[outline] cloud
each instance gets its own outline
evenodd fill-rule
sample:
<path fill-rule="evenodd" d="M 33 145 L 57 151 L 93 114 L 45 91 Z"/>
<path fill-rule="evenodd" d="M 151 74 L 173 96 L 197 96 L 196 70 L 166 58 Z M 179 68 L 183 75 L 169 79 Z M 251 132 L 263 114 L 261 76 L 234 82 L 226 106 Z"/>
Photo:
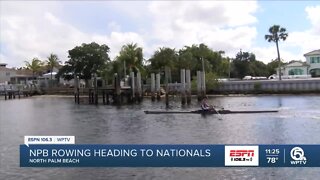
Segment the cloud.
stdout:
<path fill-rule="evenodd" d="M 29 60 L 35 57 L 45 60 L 50 53 L 56 53 L 62 62 L 68 60 L 68 55 L 67 51 L 83 43 L 89 43 L 93 41 L 102 44 L 107 44 L 111 50 L 111 58 L 115 57 L 121 46 L 127 43 L 136 42 L 140 45 L 144 45 L 143 39 L 139 34 L 132 32 L 120 32 L 120 26 L 115 23 L 110 23 L 109 26 L 113 31 L 109 34 L 101 35 L 103 34 L 87 33 L 83 32 L 70 24 L 65 22 L 55 14 L 59 13 L 60 4 L 55 2 L 30 2 L 26 3 L 8 2 L 1 2 L 1 32 L 0 36 L 1 40 L 1 60 L 14 67 L 24 66 L 24 61 Z"/>
<path fill-rule="evenodd" d="M 57 53 L 62 60 L 66 60 L 66 51 L 74 46 L 73 45 L 90 39 L 85 34 L 70 25 L 64 23 L 54 16 L 51 12 L 38 10 L 37 13 L 21 15 L 18 14 L 14 15 L 1 14 L 2 31 L 1 36 L 2 42 L 7 46 L 9 63 L 17 66 L 22 65 L 23 61 L 32 59 L 35 56 L 44 59 L 52 52 Z"/>
<path fill-rule="evenodd" d="M 294 32 L 290 33 L 290 40 L 288 37 L 288 42 L 293 46 L 298 46 L 303 52 L 303 54 L 313 50 L 315 50 L 320 48 L 320 6 L 309 6 L 305 8 L 305 10 L 307 14 L 307 18 L 310 22 L 312 26 L 311 28 L 304 31 L 298 32 Z"/>
<path fill-rule="evenodd" d="M 108 24 L 108 29 L 112 30 L 113 31 L 121 31 L 121 27 L 117 22 L 113 21 L 109 23 Z"/>
<path fill-rule="evenodd" d="M 95 42 L 108 45 L 111 51 L 110 55 L 113 59 L 118 53 L 123 45 L 129 43 L 138 43 L 144 50 L 145 58 L 149 58 L 157 48 L 164 46 L 179 49 L 186 45 L 204 43 L 214 50 L 224 50 L 227 56 L 233 57 L 240 49 L 255 53 L 258 60 L 268 62 L 276 57 L 276 50 L 275 45 L 270 43 L 264 47 L 258 47 L 254 44 L 258 35 L 256 25 L 257 19 L 254 14 L 261 9 L 256 1 L 161 1 L 117 2 L 113 1 L 93 2 L 92 7 L 101 6 L 110 9 L 106 14 L 99 13 L 99 23 L 104 22 L 107 29 L 102 31 L 83 30 L 76 27 L 83 27 L 87 24 L 79 26 L 72 24 L 72 18 L 77 17 L 77 13 L 82 13 L 74 10 L 71 18 L 63 18 L 67 14 L 65 10 L 70 7 L 74 8 L 75 2 L 50 1 L 44 2 L 21 1 L 17 2 L 1 1 L 0 24 L 1 22 L 0 41 L 1 49 L 0 60 L 7 63 L 11 66 L 23 66 L 25 60 L 29 60 L 36 56 L 43 60 L 51 53 L 56 53 L 62 61 L 67 60 L 67 51 L 83 43 Z M 306 18 L 310 21 L 312 27 L 303 31 L 289 32 L 289 37 L 285 42 L 280 44 L 281 57 L 288 61 L 292 59 L 304 59 L 303 54 L 319 48 L 320 36 L 320 6 L 311 6 L 304 8 L 307 14 Z M 90 25 L 94 25 L 94 19 L 90 19 Z M 76 7 L 82 6 L 83 4 L 79 3 Z M 89 11 L 95 13 L 93 9 Z M 116 12 L 114 16 L 110 14 Z"/>
<path fill-rule="evenodd" d="M 116 57 L 120 50 L 123 45 L 130 43 L 137 43 L 139 47 L 144 47 L 146 46 L 143 39 L 139 34 L 132 32 L 128 32 L 124 33 L 120 32 L 112 32 L 107 41 L 107 45 L 111 44 L 111 57 Z"/>
<path fill-rule="evenodd" d="M 309 21 L 312 27 L 303 31 L 296 31 L 288 32 L 289 35 L 286 41 L 279 44 L 281 58 L 286 62 L 293 60 L 300 60 L 305 61 L 304 54 L 314 50 L 319 49 L 320 45 L 320 6 L 308 6 L 304 9 L 307 15 L 306 17 Z M 272 59 L 276 59 L 277 55 L 276 48 L 274 43 L 270 43 L 268 47 L 252 47 L 250 51 L 256 54 L 257 59 L 262 61 L 266 63 L 270 62 Z"/>
<path fill-rule="evenodd" d="M 270 60 L 273 60 L 277 59 L 277 52 L 275 44 L 273 43 L 271 47 L 271 45 L 267 47 L 253 47 L 250 52 L 252 52 L 256 55 L 256 59 L 265 62 L 263 63 L 268 63 L 272 61 Z M 282 47 L 282 43 L 281 42 L 279 49 L 280 47 L 280 57 L 284 62 L 288 62 L 292 60 L 302 60 L 303 62 L 304 58 L 300 51 L 298 52 L 290 51 L 285 48 Z"/>
<path fill-rule="evenodd" d="M 225 50 L 227 54 L 243 48 L 249 48 L 253 42 L 257 34 L 256 29 L 253 25 L 257 20 L 253 14 L 257 10 L 258 6 L 256 1 L 190 1 L 186 2 L 176 1 L 155 1 L 150 3 L 149 10 L 153 17 L 153 24 L 152 35 L 157 44 L 162 44 L 165 46 L 180 48 L 185 45 L 204 43 L 215 50 Z"/>
<path fill-rule="evenodd" d="M 320 6 L 309 6 L 305 8 L 305 10 L 307 13 L 308 14 L 307 17 L 310 21 L 313 26 L 312 33 L 317 34 L 319 35 L 320 33 Z"/>
<path fill-rule="evenodd" d="M 201 43 L 205 43 L 214 50 L 224 50 L 227 56 L 234 57 L 239 50 L 247 51 L 255 53 L 258 60 L 261 60 L 267 63 L 276 58 L 277 52 L 274 44 L 269 44 L 265 47 L 257 47 L 254 43 L 257 37 L 257 31 L 255 26 L 257 21 L 255 14 L 258 11 L 263 11 L 263 8 L 259 7 L 256 1 L 193 1 L 189 2 L 173 1 L 171 2 L 165 1 L 153 2 L 149 4 L 149 11 L 153 16 L 153 35 L 157 41 L 157 44 L 161 44 L 177 48 L 181 48 L 184 45 L 188 45 Z M 301 31 L 297 31 L 289 32 L 289 36 L 286 41 L 280 43 L 280 50 L 281 58 L 286 61 L 295 60 L 305 60 L 303 54 L 316 49 L 320 48 L 320 6 L 310 6 L 305 8 L 307 15 L 307 19 L 311 22 L 312 28 Z"/>
<path fill-rule="evenodd" d="M 319 37 L 320 31 L 320 6 L 309 6 L 305 8 L 305 10 L 307 14 L 307 18 L 310 22 L 311 26 L 311 28 L 303 31 L 297 31 L 289 32 L 289 36 L 287 40 L 284 44 L 284 48 L 295 48 L 295 51 L 291 51 L 287 53 L 290 54 L 296 58 L 294 59 L 298 59 L 305 60 L 303 54 L 307 53 L 314 50 L 319 49 L 320 45 L 320 35 Z M 293 60 L 292 56 L 291 59 L 287 59 L 289 60 Z"/>

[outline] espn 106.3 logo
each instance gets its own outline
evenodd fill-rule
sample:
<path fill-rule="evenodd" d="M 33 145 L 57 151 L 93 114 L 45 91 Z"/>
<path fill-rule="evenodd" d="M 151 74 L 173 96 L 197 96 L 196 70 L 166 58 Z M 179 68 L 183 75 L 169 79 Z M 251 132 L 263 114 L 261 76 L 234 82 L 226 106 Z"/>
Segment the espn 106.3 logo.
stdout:
<path fill-rule="evenodd" d="M 225 166 L 259 166 L 259 147 L 257 146 L 225 146 Z"/>

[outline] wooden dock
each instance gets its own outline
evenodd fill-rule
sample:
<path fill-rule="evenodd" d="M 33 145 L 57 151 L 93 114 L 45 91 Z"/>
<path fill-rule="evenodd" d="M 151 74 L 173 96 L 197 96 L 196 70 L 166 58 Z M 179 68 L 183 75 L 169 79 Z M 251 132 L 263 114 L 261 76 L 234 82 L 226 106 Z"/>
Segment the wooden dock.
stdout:
<path fill-rule="evenodd" d="M 125 85 L 121 85 L 119 75 L 115 74 L 112 85 L 106 86 L 98 87 L 97 82 L 97 77 L 95 76 L 91 79 L 92 83 L 90 88 L 86 89 L 88 94 L 88 103 L 98 105 L 99 103 L 106 104 L 114 104 L 119 105 L 123 104 L 138 103 L 142 101 L 144 92 L 146 86 L 141 84 L 141 75 L 139 72 L 136 74 L 131 72 L 129 77 L 129 81 Z M 166 67 L 165 78 L 165 84 L 161 85 L 161 78 L 160 73 L 151 73 L 151 81 L 150 85 L 147 85 L 149 90 L 152 101 L 158 100 L 159 102 L 161 99 L 161 94 L 163 94 L 165 98 L 165 102 L 166 106 L 169 106 L 169 96 L 172 95 L 180 94 L 181 100 L 182 105 L 191 103 L 191 74 L 190 70 L 186 69 L 181 69 L 181 83 L 170 83 L 170 69 Z M 204 72 L 199 71 L 197 74 L 198 82 L 197 80 L 198 92 L 198 100 L 202 100 L 205 95 L 205 81 Z M 83 89 L 80 89 L 79 83 L 79 77 L 75 76 L 74 97 L 76 105 L 81 103 L 80 96 L 83 97 Z"/>
<path fill-rule="evenodd" d="M 0 89 L 0 96 L 4 96 L 4 98 L 5 100 L 16 99 L 16 98 L 19 99 L 22 97 L 28 97 L 33 95 L 32 90 L 30 89 L 20 89 L 15 86 L 11 85 L 9 86 L 1 86 Z"/>
<path fill-rule="evenodd" d="M 89 88 L 88 98 L 89 100 L 89 104 L 99 104 L 99 98 L 100 98 L 103 105 L 114 104 L 128 104 L 137 102 L 141 102 L 142 98 L 142 96 L 137 96 L 137 94 L 132 94 L 132 88 L 128 86 L 126 86 L 120 88 L 119 93 L 115 88 L 109 87 L 95 89 L 93 88 Z M 75 100 L 75 102 L 78 102 L 78 100 Z M 79 98 L 78 96 L 75 98 Z"/>
<path fill-rule="evenodd" d="M 109 104 L 114 104 L 118 105 L 126 103 L 127 104 L 138 102 L 142 102 L 142 93 L 141 76 L 139 72 L 137 73 L 135 78 L 133 71 L 130 75 L 129 84 L 129 86 L 121 86 L 119 75 L 115 74 L 114 77 L 113 85 L 98 87 L 97 82 L 97 78 L 95 75 L 92 80 L 92 85 L 88 90 L 88 103 L 98 105 L 99 103 L 99 98 L 103 100 L 102 101 L 100 100 L 104 105 Z M 80 94 L 79 78 L 75 77 L 74 95 L 74 99 L 76 104 L 80 104 Z"/>

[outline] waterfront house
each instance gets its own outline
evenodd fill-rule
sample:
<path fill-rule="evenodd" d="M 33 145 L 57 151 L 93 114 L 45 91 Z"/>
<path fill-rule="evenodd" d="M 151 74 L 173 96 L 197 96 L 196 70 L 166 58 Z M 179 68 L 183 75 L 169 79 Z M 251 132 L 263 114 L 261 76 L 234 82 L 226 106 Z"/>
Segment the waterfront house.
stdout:
<path fill-rule="evenodd" d="M 315 50 L 304 54 L 306 60 L 305 62 L 294 60 L 284 64 L 281 68 L 281 75 L 285 77 L 296 75 L 294 76 L 303 76 L 320 77 L 320 48 L 319 50 Z M 277 76 L 274 77 L 277 77 L 279 73 L 278 68 L 276 70 Z"/>
<path fill-rule="evenodd" d="M 15 69 L 7 68 L 6 66 L 8 65 L 5 63 L 0 63 L 0 84 L 8 84 L 10 81 L 11 76 L 14 75 L 15 75 Z"/>
<path fill-rule="evenodd" d="M 32 71 L 25 69 L 6 68 L 7 64 L 5 63 L 0 63 L 0 84 L 27 84 L 29 80 L 30 81 L 34 79 L 32 72 Z"/>
<path fill-rule="evenodd" d="M 294 60 L 287 63 L 281 67 L 281 72 L 282 76 L 300 75 L 308 75 L 308 72 L 310 65 L 309 65 L 305 62 Z M 279 73 L 277 68 L 277 74 Z"/>
<path fill-rule="evenodd" d="M 21 69 L 23 68 L 15 70 L 15 73 L 11 75 L 10 79 L 10 83 L 13 84 L 28 84 L 33 80 L 36 78 L 34 77 L 32 71 L 27 69 Z"/>
<path fill-rule="evenodd" d="M 309 72 L 307 73 L 311 74 L 312 77 L 320 77 L 320 49 L 319 49 L 317 50 L 316 50 L 309 52 L 305 54 L 304 55 L 306 59 L 306 63 L 310 65 L 309 70 Z"/>

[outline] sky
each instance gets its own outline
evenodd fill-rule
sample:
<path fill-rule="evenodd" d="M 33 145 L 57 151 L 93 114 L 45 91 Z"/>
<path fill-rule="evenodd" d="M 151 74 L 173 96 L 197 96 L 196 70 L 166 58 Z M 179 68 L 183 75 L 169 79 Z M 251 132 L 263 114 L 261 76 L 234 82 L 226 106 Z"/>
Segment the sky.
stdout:
<path fill-rule="evenodd" d="M 68 60 L 68 51 L 84 43 L 95 42 L 108 45 L 111 49 L 109 54 L 112 60 L 117 56 L 122 46 L 129 43 L 137 43 L 143 50 L 145 59 L 150 58 L 154 52 L 161 47 L 167 47 L 179 49 L 196 44 L 204 43 L 215 51 L 225 51 L 225 56 L 233 58 L 240 50 L 255 53 L 256 59 L 268 63 L 277 56 L 275 43 L 268 43 L 263 36 L 268 33 L 269 27 L 276 24 L 286 28 L 289 35 L 287 40 L 279 44 L 281 57 L 286 62 L 293 60 L 300 60 L 305 61 L 303 54 L 320 48 L 320 1 L 277 1 L 273 0 L 256 1 L 252 0 L 224 1 L 220 0 L 204 1 L 161 1 L 22 1 L 0 1 L 0 63 L 7 63 L 9 67 L 20 67 L 25 65 L 25 61 L 29 61 L 36 57 L 45 61 L 51 53 L 57 54 L 62 63 Z"/>

